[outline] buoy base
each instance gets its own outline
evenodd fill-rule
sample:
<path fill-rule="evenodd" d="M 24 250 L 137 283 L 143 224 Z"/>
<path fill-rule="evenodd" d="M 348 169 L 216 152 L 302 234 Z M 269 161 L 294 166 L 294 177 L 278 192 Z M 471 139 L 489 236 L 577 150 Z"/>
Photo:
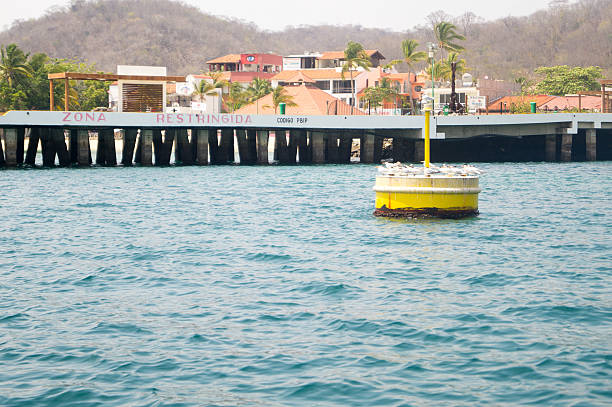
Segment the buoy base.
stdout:
<path fill-rule="evenodd" d="M 384 206 L 376 209 L 373 214 L 378 217 L 399 218 L 428 218 L 457 219 L 476 216 L 479 214 L 478 209 L 469 208 L 465 209 L 459 209 L 447 208 L 443 209 L 437 208 L 407 208 L 389 209 Z"/>

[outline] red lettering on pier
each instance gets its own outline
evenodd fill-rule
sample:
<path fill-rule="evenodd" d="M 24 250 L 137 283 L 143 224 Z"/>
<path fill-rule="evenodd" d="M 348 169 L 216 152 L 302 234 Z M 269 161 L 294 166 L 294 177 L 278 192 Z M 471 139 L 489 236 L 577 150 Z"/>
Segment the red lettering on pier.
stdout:
<path fill-rule="evenodd" d="M 71 120 L 70 121 L 71 113 L 69 112 L 64 112 L 64 116 L 62 121 L 66 122 L 70 122 Z"/>
<path fill-rule="evenodd" d="M 164 117 L 166 115 L 162 114 L 157 114 L 157 123 L 163 123 L 165 122 Z"/>
<path fill-rule="evenodd" d="M 184 114 L 177 114 L 177 123 L 179 124 L 183 123 L 184 120 L 183 115 Z"/>

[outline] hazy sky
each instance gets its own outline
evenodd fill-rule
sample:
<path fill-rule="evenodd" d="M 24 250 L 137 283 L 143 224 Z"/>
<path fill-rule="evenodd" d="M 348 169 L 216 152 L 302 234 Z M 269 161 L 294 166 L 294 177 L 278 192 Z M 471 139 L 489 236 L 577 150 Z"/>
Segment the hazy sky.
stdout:
<path fill-rule="evenodd" d="M 502 1 L 480 0 L 447 0 L 427 1 L 395 0 L 359 0 L 345 1 L 329 0 L 285 1 L 221 0 L 183 0 L 183 2 L 193 5 L 210 14 L 232 17 L 253 22 L 261 28 L 271 30 L 279 30 L 288 25 L 315 24 L 353 24 L 367 27 L 386 28 L 402 31 L 426 23 L 425 17 L 433 11 L 442 10 L 452 15 L 459 15 L 469 11 L 488 20 L 508 16 L 522 16 L 547 7 L 550 0 L 510 0 Z M 27 19 L 39 17 L 52 6 L 66 6 L 70 0 L 0 0 L 0 29 L 6 29 L 15 19 Z"/>

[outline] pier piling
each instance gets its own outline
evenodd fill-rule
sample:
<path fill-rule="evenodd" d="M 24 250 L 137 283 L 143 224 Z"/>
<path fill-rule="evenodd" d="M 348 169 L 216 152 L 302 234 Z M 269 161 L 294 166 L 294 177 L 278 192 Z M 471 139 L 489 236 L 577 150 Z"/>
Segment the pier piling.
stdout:
<path fill-rule="evenodd" d="M 197 135 L 196 144 L 196 163 L 199 165 L 208 165 L 208 149 L 209 135 L 209 131 L 204 129 L 195 130 Z"/>
<path fill-rule="evenodd" d="M 39 144 L 40 142 L 40 128 L 34 126 L 30 132 L 28 146 L 26 153 L 25 160 L 25 164 L 32 166 L 34 167 Z"/>
<path fill-rule="evenodd" d="M 4 129 L 0 128 L 0 166 L 5 166 L 6 162 L 5 164 L 4 150 L 2 144 L 2 140 L 4 137 Z"/>
<path fill-rule="evenodd" d="M 596 129 L 586 129 L 586 161 L 593 161 L 597 159 L 597 151 L 596 146 L 597 142 Z"/>
<path fill-rule="evenodd" d="M 56 153 L 58 157 L 59 166 L 64 167 L 68 167 L 70 164 L 70 155 L 66 143 L 66 137 L 65 132 L 63 128 L 54 128 L 51 133 Z"/>
<path fill-rule="evenodd" d="M 124 130 L 122 157 L 121 161 L 122 165 L 127 166 L 131 166 L 133 162 L 134 157 L 134 153 L 136 142 L 138 130 L 134 128 L 129 128 Z"/>
<path fill-rule="evenodd" d="M 561 138 L 561 149 L 560 158 L 562 162 L 567 162 L 571 161 L 572 155 L 572 145 L 573 135 L 571 134 L 563 134 Z"/>
<path fill-rule="evenodd" d="M 549 135 L 546 135 L 545 142 L 545 160 L 551 162 L 556 161 L 557 138 L 557 134 L 553 134 Z"/>
<path fill-rule="evenodd" d="M 16 153 L 16 164 L 21 166 L 24 162 L 24 150 L 25 134 L 26 128 L 24 127 L 18 127 L 17 130 Z"/>
<path fill-rule="evenodd" d="M 324 164 L 326 161 L 326 145 L 325 134 L 321 132 L 313 132 L 311 137 L 312 159 L 313 164 Z"/>
<path fill-rule="evenodd" d="M 151 166 L 153 163 L 152 150 L 152 146 L 153 130 L 149 129 L 141 130 L 141 165 L 146 166 Z"/>
<path fill-rule="evenodd" d="M 78 129 L 76 137 L 77 163 L 79 166 L 86 167 L 90 165 L 90 149 L 89 134 L 88 130 L 84 129 Z"/>
<path fill-rule="evenodd" d="M 5 165 L 9 167 L 15 167 L 17 164 L 17 142 L 18 136 L 16 128 L 9 128 L 5 130 Z"/>
<path fill-rule="evenodd" d="M 256 132 L 257 150 L 257 164 L 261 165 L 265 165 L 269 164 L 268 151 L 268 145 L 269 135 L 268 131 L 259 130 Z"/>

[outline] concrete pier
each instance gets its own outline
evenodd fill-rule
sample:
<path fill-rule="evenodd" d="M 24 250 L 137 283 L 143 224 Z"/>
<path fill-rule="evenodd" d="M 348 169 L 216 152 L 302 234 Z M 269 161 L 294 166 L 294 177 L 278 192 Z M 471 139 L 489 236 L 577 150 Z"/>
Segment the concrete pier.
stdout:
<path fill-rule="evenodd" d="M 586 139 L 586 161 L 595 161 L 597 158 L 597 138 L 595 129 L 586 129 L 585 133 Z"/>
<path fill-rule="evenodd" d="M 269 164 L 268 151 L 268 147 L 269 135 L 268 131 L 259 130 L 256 132 L 257 150 L 257 164 L 261 165 L 265 165 Z"/>
<path fill-rule="evenodd" d="M 383 140 L 392 139 L 391 151 L 384 150 L 396 161 L 417 162 L 423 161 L 423 116 L 270 116 L 219 114 L 198 115 L 177 113 L 159 114 L 142 113 L 137 115 L 107 112 L 58 112 L 12 111 L 0 116 L 0 130 L 5 133 L 0 158 L 0 165 L 18 166 L 22 163 L 36 165 L 38 145 L 42 145 L 44 166 L 91 164 L 91 148 L 84 131 L 98 135 L 97 164 L 112 166 L 117 164 L 113 130 L 122 132 L 123 145 L 122 164 L 128 166 L 134 162 L 146 165 L 169 165 L 174 151 L 174 163 L 185 165 L 229 164 L 234 162 L 236 141 L 241 165 L 268 164 L 269 131 L 275 134 L 275 154 L 280 164 L 309 163 L 346 163 L 351 161 L 352 139 L 360 137 L 360 162 L 377 163 L 381 160 Z M 436 116 L 431 119 L 432 160 L 443 162 L 555 161 L 610 160 L 612 156 L 612 115 L 595 113 L 484 116 Z M 25 140 L 29 140 L 28 150 L 24 152 Z M 85 160 L 85 145 L 89 158 Z"/>
<path fill-rule="evenodd" d="M 572 158 L 572 143 L 573 135 L 571 134 L 562 134 L 561 139 L 561 143 L 560 160 L 563 162 L 570 162 Z"/>

